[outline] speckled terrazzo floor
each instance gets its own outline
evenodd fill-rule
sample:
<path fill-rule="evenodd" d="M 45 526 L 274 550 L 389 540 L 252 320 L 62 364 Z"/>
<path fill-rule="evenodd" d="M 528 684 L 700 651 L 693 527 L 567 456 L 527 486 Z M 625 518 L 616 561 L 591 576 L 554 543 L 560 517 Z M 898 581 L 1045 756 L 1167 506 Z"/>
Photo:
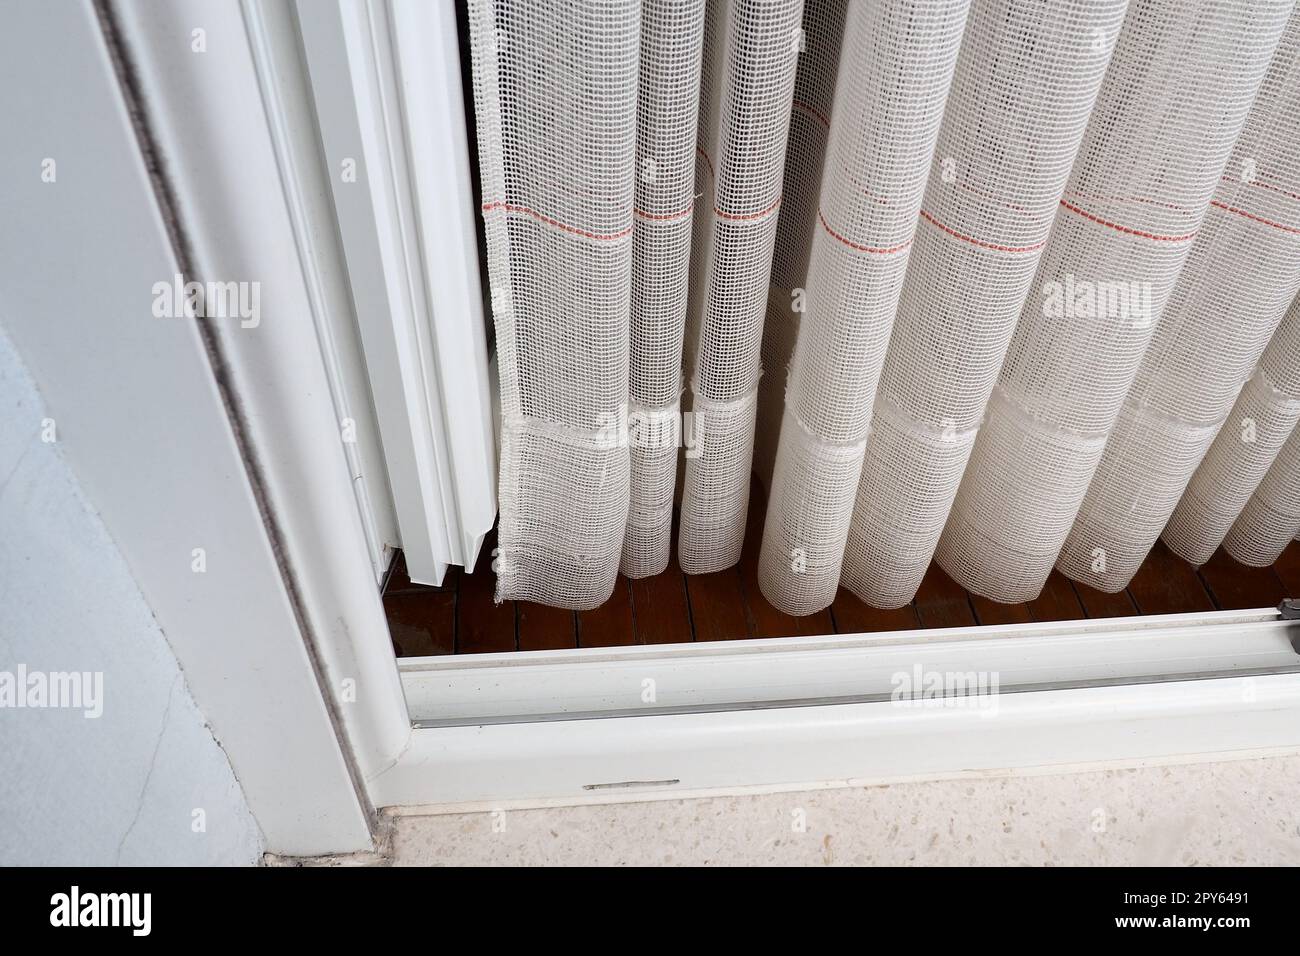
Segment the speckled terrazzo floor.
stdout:
<path fill-rule="evenodd" d="M 399 865 L 1300 865 L 1300 755 L 1250 760 L 1046 776 L 944 781 L 767 795 L 435 816 L 401 816 L 394 819 L 393 864 Z"/>

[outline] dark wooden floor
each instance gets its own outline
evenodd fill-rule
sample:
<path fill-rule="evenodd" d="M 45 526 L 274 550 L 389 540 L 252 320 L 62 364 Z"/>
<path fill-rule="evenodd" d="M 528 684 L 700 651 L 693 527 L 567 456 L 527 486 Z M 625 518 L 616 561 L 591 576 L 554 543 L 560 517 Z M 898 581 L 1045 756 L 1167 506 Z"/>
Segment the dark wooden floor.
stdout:
<path fill-rule="evenodd" d="M 1257 569 L 1238 564 L 1221 550 L 1199 570 L 1185 563 L 1158 543 L 1126 591 L 1111 596 L 1076 583 L 1054 571 L 1036 601 L 1009 606 L 967 593 L 933 564 L 911 606 L 887 611 L 870 608 L 842 588 L 831 608 L 808 617 L 792 617 L 776 610 L 759 594 L 757 564 L 764 507 L 760 489 L 754 488 L 744 555 L 738 567 L 711 575 L 684 576 L 674 560 L 664 574 L 642 580 L 619 579 L 611 599 L 595 611 L 573 612 L 527 602 L 493 603 L 494 577 L 489 566 L 494 537 L 486 541 L 473 575 L 452 567 L 438 589 L 410 583 L 400 554 L 386 584 L 383 601 L 398 657 L 792 636 L 1126 616 L 1275 606 L 1285 597 L 1300 596 L 1300 544 L 1293 543 L 1272 568 Z"/>

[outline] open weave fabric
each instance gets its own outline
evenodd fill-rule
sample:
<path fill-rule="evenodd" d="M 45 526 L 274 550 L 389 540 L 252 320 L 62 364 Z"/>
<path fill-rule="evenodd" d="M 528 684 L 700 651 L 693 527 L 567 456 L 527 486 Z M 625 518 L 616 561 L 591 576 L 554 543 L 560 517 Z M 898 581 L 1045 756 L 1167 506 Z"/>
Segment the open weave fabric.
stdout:
<path fill-rule="evenodd" d="M 1101 460 L 1057 565 L 1069 577 L 1107 592 L 1122 590 L 1136 573 L 1182 495 L 1196 467 L 1213 440 L 1300 285 L 1300 63 L 1300 16 L 1292 15 L 1217 190 L 1108 441 Z M 1196 553 L 1207 559 L 1214 547 Z"/>
<path fill-rule="evenodd" d="M 1021 315 L 936 556 L 943 569 L 969 590 L 1003 601 L 1028 601 L 1039 594 L 1065 541 L 1119 411 L 1210 202 L 1292 6 L 1291 2 L 1189 4 L 1184 0 L 1133 0 L 1075 163 L 1029 298 Z"/>
<path fill-rule="evenodd" d="M 869 604 L 892 608 L 910 602 L 931 560 L 1032 279 L 1111 54 L 1127 1 L 974 0 L 943 122 L 878 393 L 844 561 L 843 584 Z"/>
<path fill-rule="evenodd" d="M 791 368 L 760 558 L 759 584 L 768 602 L 790 613 L 803 614 L 824 608 L 834 601 L 870 419 L 870 402 L 884 361 L 928 170 L 967 14 L 969 0 L 932 0 L 907 4 L 869 3 L 849 7 L 842 60 L 854 68 L 842 70 L 835 100 L 807 284 L 807 311 L 802 317 Z"/>
<path fill-rule="evenodd" d="M 732 0 L 719 6 L 706 49 L 711 96 L 702 96 L 699 147 L 706 165 L 699 216 L 702 245 L 692 252 L 699 298 L 698 331 L 694 341 L 691 386 L 694 435 L 698 442 L 686 459 L 678 551 L 680 565 L 688 574 L 722 570 L 738 562 L 744 540 L 750 482 L 760 366 L 759 356 L 781 195 L 782 177 L 801 30 L 803 0 Z"/>
<path fill-rule="evenodd" d="M 1209 560 L 1272 465 L 1300 418 L 1300 298 L 1287 312 L 1260 359 L 1256 372 L 1242 389 L 1226 421 L 1197 468 L 1161 536 L 1172 551 L 1192 563 L 1201 564 Z"/>
<path fill-rule="evenodd" d="M 608 600 L 616 580 L 629 505 L 629 453 L 616 436 L 628 399 L 634 179 L 641 3 L 637 0 L 532 0 L 516 3 L 475 0 L 469 8 L 484 217 L 501 389 L 498 596 L 578 608 L 593 608 Z M 543 55 L 565 65 L 563 70 L 538 70 Z"/>
<path fill-rule="evenodd" d="M 1267 566 L 1276 561 L 1300 529 L 1300 429 L 1293 429 L 1263 480 L 1231 528 L 1223 543 L 1224 549 L 1237 560 L 1252 566 Z"/>
<path fill-rule="evenodd" d="M 1157 537 L 1199 564 L 1222 543 L 1244 561 L 1261 562 L 1297 533 L 1296 452 L 1286 443 L 1300 417 L 1300 304 L 1285 310 L 1300 286 L 1300 28 L 1293 0 L 468 0 L 489 277 L 502 390 L 498 596 L 586 610 L 608 599 L 617 577 L 659 574 L 675 552 L 687 574 L 732 567 L 744 546 L 751 471 L 769 487 L 758 574 L 764 596 L 779 609 L 802 615 L 829 606 L 841 585 L 881 608 L 911 600 L 932 558 L 967 589 L 1004 602 L 1034 598 L 1054 566 L 1092 587 L 1122 589 Z"/>
<path fill-rule="evenodd" d="M 754 471 L 766 488 L 770 486 L 783 413 L 787 371 L 797 337 L 799 318 L 806 306 L 805 283 L 813 238 L 818 225 L 817 209 L 848 0 L 805 0 L 803 19 L 803 42 L 799 56 L 783 175 L 781 208 L 778 219 L 767 308 L 760 353 L 764 375 L 760 378 L 754 452 Z"/>
<path fill-rule="evenodd" d="M 629 577 L 637 578 L 662 573 L 670 560 L 672 513 L 679 441 L 682 347 L 688 296 L 697 119 L 705 0 L 643 0 L 639 87 L 637 107 L 636 176 L 632 264 L 628 424 L 631 477 L 630 505 L 620 568 Z"/>

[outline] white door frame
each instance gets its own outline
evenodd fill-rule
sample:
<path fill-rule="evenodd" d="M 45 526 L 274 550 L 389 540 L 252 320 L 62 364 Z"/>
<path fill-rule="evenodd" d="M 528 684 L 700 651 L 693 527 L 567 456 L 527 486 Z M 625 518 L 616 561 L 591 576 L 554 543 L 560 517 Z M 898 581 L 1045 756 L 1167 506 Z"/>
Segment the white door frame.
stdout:
<path fill-rule="evenodd" d="M 129 566 L 184 672 L 188 688 L 230 761 L 270 851 L 313 854 L 368 847 L 374 818 L 367 781 L 378 769 L 351 748 L 352 731 L 382 747 L 400 747 L 410 733 L 392 660 L 374 672 L 352 656 L 352 641 L 387 639 L 347 463 L 338 441 L 325 374 L 263 113 L 240 108 L 261 101 L 237 4 L 110 7 L 81 2 L 10 4 L 0 39 L 0 122 L 7 142 L 0 152 L 0 178 L 37 187 L 6 190 L 0 227 L 0 283 L 5 291 L 1 320 L 42 393 L 65 456 Z M 242 329 L 239 320 L 154 315 L 156 283 L 170 284 L 178 272 L 196 279 L 262 282 L 261 323 Z M 385 699 L 374 712 L 346 705 L 335 691 L 344 675 L 355 678 L 360 700 Z M 218 102 L 195 87 L 209 75 L 218 79 L 230 101 Z M 190 54 L 191 29 L 206 29 L 207 53 Z M 56 180 L 41 183 L 46 158 L 55 161 Z M 187 59 L 173 70 L 162 62 L 174 49 Z M 302 571 L 303 549 L 318 549 L 310 570 Z M 160 77 L 171 100 L 151 100 Z M 188 127 L 154 124 L 189 115 Z M 321 537 L 341 530 L 345 548 Z"/>
<path fill-rule="evenodd" d="M 486 359 L 486 338 L 453 4 L 420 0 L 299 0 L 295 25 L 264 5 L 245 3 L 249 26 L 284 38 L 299 31 L 314 101 L 298 102 L 316 113 L 375 398 L 409 578 L 417 583 L 440 584 L 449 564 L 471 567 L 496 515 L 495 445 Z"/>
<path fill-rule="evenodd" d="M 401 660 L 409 735 L 400 752 L 383 751 L 388 766 L 369 781 L 376 805 L 443 809 L 643 799 L 752 788 L 769 789 L 947 775 L 1028 772 L 1051 767 L 1179 760 L 1300 751 L 1300 660 L 1290 642 L 1296 629 L 1272 610 L 799 639 Z M 993 671 L 1002 683 L 993 703 L 960 695 L 931 706 L 893 697 L 896 679 L 918 667 L 938 676 Z M 441 17 L 407 18 L 400 35 L 411 48 L 441 51 L 434 70 L 405 80 L 420 89 L 453 75 L 454 25 L 446 9 Z M 464 121 L 445 108 L 408 114 L 408 136 L 417 141 L 461 142 Z M 403 0 L 341 0 L 345 20 L 381 25 L 408 8 Z M 392 660 L 388 644 L 369 650 Z M 384 748 L 357 738 L 361 750 Z"/>
<path fill-rule="evenodd" d="M 157 430 L 167 427 L 150 395 L 188 402 L 199 435 L 166 448 L 137 438 L 136 460 L 170 470 L 150 508 L 112 483 L 88 489 L 129 557 L 276 850 L 361 849 L 369 837 L 352 822 L 328 817 L 329 839 L 306 839 L 273 798 L 287 799 L 307 776 L 341 807 L 351 799 L 359 820 L 368 805 L 438 809 L 631 800 L 937 777 L 1300 752 L 1300 676 L 1286 663 L 1293 629 L 1273 611 L 891 634 L 403 661 L 399 674 L 367 555 L 367 541 L 330 397 L 328 341 L 316 332 L 326 300 L 310 293 L 311 244 L 294 215 L 296 183 L 282 100 L 265 88 L 277 45 L 274 5 L 182 0 L 165 6 L 110 5 L 136 74 L 134 97 L 162 166 L 161 214 L 136 227 L 159 263 L 168 258 L 163 218 L 174 219 L 169 241 L 198 277 L 263 279 L 263 320 L 255 331 L 229 325 L 187 326 L 165 358 L 188 374 L 171 373 L 99 329 L 94 345 L 131 374 L 125 397 L 77 411 L 111 435 L 113 415 L 143 414 Z M 172 622 L 190 623 L 193 586 L 145 547 L 187 548 L 202 524 L 241 561 L 256 560 L 257 582 L 234 581 L 201 609 L 217 616 L 201 635 L 173 633 Z M 883 696 L 908 661 L 937 673 L 994 670 L 1011 678 L 992 708 L 969 693 L 932 706 Z M 58 409 L 95 366 L 21 320 L 15 339 Z M 248 477 L 233 500 L 228 481 L 213 488 L 209 469 L 233 463 Z M 73 462 L 93 477 L 121 458 L 92 447 Z M 197 60 L 184 40 L 199 26 L 207 31 L 206 59 Z M 335 755 L 296 745 L 301 737 L 330 739 Z M 1193 645 L 1212 663 L 1205 672 L 1183 650 Z M 265 663 L 262 683 L 250 682 L 248 661 Z M 65 229 L 47 256 L 79 241 Z M 171 487 L 172 475 L 194 482 L 203 493 Z M 293 727 L 293 747 L 276 743 L 285 727 Z M 125 301 L 132 291 L 97 275 Z M 127 163 L 122 129 L 115 162 Z M 225 457 L 195 462 L 221 445 Z"/>

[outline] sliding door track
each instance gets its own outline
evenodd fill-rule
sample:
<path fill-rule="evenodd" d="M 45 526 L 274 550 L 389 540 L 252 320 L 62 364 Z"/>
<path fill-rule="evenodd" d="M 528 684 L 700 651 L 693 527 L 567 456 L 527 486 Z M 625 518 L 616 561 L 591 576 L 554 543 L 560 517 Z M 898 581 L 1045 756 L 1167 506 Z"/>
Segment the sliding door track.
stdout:
<path fill-rule="evenodd" d="M 370 783 L 377 805 L 446 812 L 871 785 L 922 779 L 1047 772 L 1300 753 L 1300 658 L 1292 645 L 1300 625 L 1268 610 L 869 634 L 409 659 L 398 662 L 414 726 L 405 750 Z"/>
<path fill-rule="evenodd" d="M 399 667 L 409 709 L 418 728 L 891 702 L 904 706 L 994 706 L 1000 695 L 1084 688 L 1299 673 L 1300 659 L 1292 644 L 1300 630 L 1300 621 L 1284 620 L 1276 609 L 818 637 L 399 659 Z"/>

